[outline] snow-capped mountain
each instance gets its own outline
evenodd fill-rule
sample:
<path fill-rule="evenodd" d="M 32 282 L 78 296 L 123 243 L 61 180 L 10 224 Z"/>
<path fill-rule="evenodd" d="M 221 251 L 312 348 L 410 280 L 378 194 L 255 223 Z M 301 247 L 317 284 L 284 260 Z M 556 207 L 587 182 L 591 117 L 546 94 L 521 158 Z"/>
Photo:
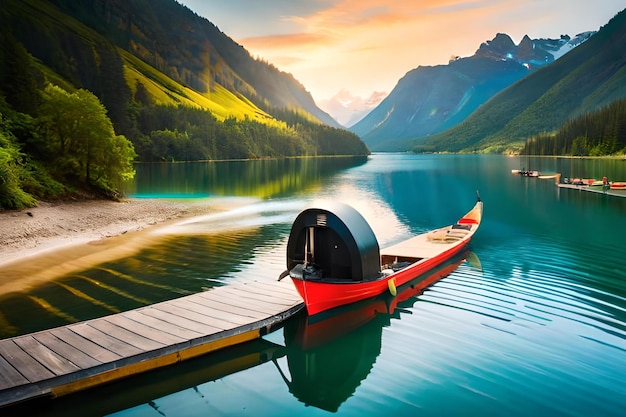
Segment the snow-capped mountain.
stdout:
<path fill-rule="evenodd" d="M 502 90 L 536 70 L 555 61 L 591 37 L 596 32 L 584 32 L 572 38 L 564 35 L 557 39 L 531 39 L 526 35 L 517 46 L 507 34 L 497 34 L 493 39 L 482 43 L 473 56 L 463 58 L 454 56 L 446 65 L 419 67 L 410 71 L 401 78 L 391 93 L 375 108 L 360 121 L 349 129 L 355 133 L 374 151 L 385 151 L 404 150 L 407 140 L 423 137 L 451 128 L 461 122 L 481 105 Z"/>
<path fill-rule="evenodd" d="M 332 115 L 338 123 L 346 127 L 350 127 L 362 119 L 386 97 L 387 93 L 383 92 L 373 92 L 368 98 L 364 98 L 354 95 L 347 90 L 343 89 L 330 99 L 319 101 L 318 106 L 326 112 Z"/>
<path fill-rule="evenodd" d="M 558 39 L 539 39 L 531 40 L 526 34 L 517 46 L 507 34 L 497 34 L 495 38 L 482 44 L 475 53 L 473 57 L 484 57 L 496 60 L 514 60 L 523 65 L 529 68 L 532 66 L 542 66 L 552 62 L 582 43 L 591 37 L 595 32 L 584 32 L 572 38 L 568 35 L 563 35 Z"/>

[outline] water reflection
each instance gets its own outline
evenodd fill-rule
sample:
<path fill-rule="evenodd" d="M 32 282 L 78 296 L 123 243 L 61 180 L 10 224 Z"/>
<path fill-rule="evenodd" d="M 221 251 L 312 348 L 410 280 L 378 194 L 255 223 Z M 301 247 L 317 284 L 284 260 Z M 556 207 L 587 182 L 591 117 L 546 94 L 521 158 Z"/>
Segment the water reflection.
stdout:
<path fill-rule="evenodd" d="M 206 228 L 202 225 L 210 219 L 196 223 L 173 226 L 173 230 L 162 230 L 158 236 L 154 236 L 130 256 L 123 256 L 118 259 L 101 259 L 101 263 L 84 265 L 78 261 L 76 270 L 63 268 L 68 273 L 29 288 L 6 292 L 0 295 L 0 338 L 28 333 L 128 310 L 210 289 L 228 282 L 228 278 L 255 261 L 255 253 L 262 247 L 282 242 L 288 231 L 287 225 L 282 223 L 240 225 L 236 228 Z M 181 233 L 188 228 L 194 229 L 196 233 Z M 249 254 L 248 258 L 242 259 L 241 253 Z"/>
<path fill-rule="evenodd" d="M 367 157 L 336 157 L 334 158 L 296 158 L 261 160 L 209 162 L 138 164 L 136 168 L 137 174 L 134 183 L 128 185 L 127 194 L 137 197 L 166 197 L 170 198 L 220 196 L 251 196 L 263 198 L 276 197 L 301 193 L 315 189 L 319 186 L 321 180 L 341 170 L 358 166 L 367 162 Z"/>

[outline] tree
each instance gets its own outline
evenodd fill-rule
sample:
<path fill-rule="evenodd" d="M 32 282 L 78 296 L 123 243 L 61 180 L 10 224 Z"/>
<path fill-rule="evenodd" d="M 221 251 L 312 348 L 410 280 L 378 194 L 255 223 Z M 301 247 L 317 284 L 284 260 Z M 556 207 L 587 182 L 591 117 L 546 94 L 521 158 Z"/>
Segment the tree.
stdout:
<path fill-rule="evenodd" d="M 22 178 L 25 170 L 21 154 L 16 144 L 0 128 L 0 207 L 10 209 L 19 209 L 36 205 L 36 200 L 22 189 Z M 0 127 L 2 127 L 3 121 L 2 115 L 0 112 Z"/>
<path fill-rule="evenodd" d="M 39 96 L 38 92 L 43 84 L 43 77 L 33 64 L 32 60 L 24 46 L 15 39 L 10 32 L 5 32 L 4 29 L 0 35 L 0 90 L 13 109 L 20 112 L 31 114 L 35 112 L 39 102 Z"/>
<path fill-rule="evenodd" d="M 133 160 L 136 156 L 133 146 L 125 137 L 116 135 L 105 108 L 94 94 L 86 90 L 81 89 L 72 94 L 56 86 L 48 84 L 43 94 L 43 102 L 39 113 L 43 135 L 47 138 L 46 145 L 48 149 L 47 162 L 58 176 L 90 186 L 94 186 L 107 192 L 117 192 L 123 183 L 134 176 Z"/>
<path fill-rule="evenodd" d="M 572 143 L 571 154 L 575 156 L 585 156 L 589 154 L 589 151 L 587 142 L 586 138 L 582 136 L 579 136 L 574 139 Z"/>

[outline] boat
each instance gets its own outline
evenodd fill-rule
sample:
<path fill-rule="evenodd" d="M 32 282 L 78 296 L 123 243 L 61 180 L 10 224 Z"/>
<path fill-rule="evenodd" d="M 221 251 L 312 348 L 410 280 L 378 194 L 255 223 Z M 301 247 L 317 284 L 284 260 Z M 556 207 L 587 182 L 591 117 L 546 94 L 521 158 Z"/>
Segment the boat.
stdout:
<path fill-rule="evenodd" d="M 396 296 L 397 287 L 436 267 L 460 252 L 470 241 L 481 223 L 483 206 L 479 195 L 473 208 L 453 224 L 420 234 L 381 250 L 375 235 L 367 222 L 356 209 L 346 204 L 334 201 L 320 202 L 305 209 L 296 218 L 292 226 L 287 246 L 287 269 L 279 278 L 290 277 L 303 300 L 310 316 L 344 305 L 377 296 L 387 291 Z M 433 282 L 424 282 L 424 288 Z"/>
<path fill-rule="evenodd" d="M 298 400 L 309 406 L 336 413 L 344 402 L 350 398 L 371 372 L 381 351 L 383 336 L 383 329 L 392 325 L 392 319 L 401 319 L 401 313 L 405 313 L 416 303 L 421 292 L 419 288 L 422 281 L 435 281 L 453 272 L 470 254 L 465 250 L 425 274 L 420 276 L 397 288 L 397 295 L 393 296 L 387 292 L 372 298 L 347 305 L 313 316 L 303 315 L 285 322 L 283 333 L 285 344 L 287 370 L 282 367 L 285 361 L 273 362 L 290 391 Z"/>
<path fill-rule="evenodd" d="M 534 170 L 534 171 L 527 170 L 521 169 L 523 170 L 512 169 L 511 172 L 512 174 L 530 177 L 540 177 L 540 175 L 539 171 Z"/>
<path fill-rule="evenodd" d="M 605 175 L 602 180 L 590 179 L 582 178 L 584 179 L 576 178 L 564 178 L 564 184 L 568 184 L 584 188 L 606 191 L 609 190 L 626 190 L 626 182 L 620 181 L 609 181 Z"/>
<path fill-rule="evenodd" d="M 558 173 L 554 173 L 556 174 L 546 174 L 538 175 L 537 178 L 540 179 L 555 179 L 560 178 L 560 174 Z"/>
<path fill-rule="evenodd" d="M 541 175 L 539 171 L 535 170 L 527 169 L 523 166 L 522 169 L 512 169 L 511 172 L 512 174 L 517 175 L 528 177 L 538 177 Z M 530 168 L 530 157 L 528 154 L 527 158 L 527 162 Z"/>

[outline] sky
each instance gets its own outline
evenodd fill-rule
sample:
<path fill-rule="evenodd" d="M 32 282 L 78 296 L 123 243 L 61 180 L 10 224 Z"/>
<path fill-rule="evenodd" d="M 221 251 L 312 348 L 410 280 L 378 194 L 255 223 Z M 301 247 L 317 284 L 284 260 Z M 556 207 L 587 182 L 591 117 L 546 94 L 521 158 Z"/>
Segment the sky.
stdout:
<path fill-rule="evenodd" d="M 579 33 L 598 29 L 626 6 L 626 0 L 340 0 L 176 0 L 214 24 L 223 32 L 247 49 L 253 57 L 266 60 L 281 70 L 290 73 L 303 84 L 317 102 L 331 98 L 342 90 L 363 98 L 369 97 L 373 92 L 389 93 L 404 74 L 419 66 L 447 64 L 451 56 L 471 57 L 483 42 L 493 39 L 497 33 L 507 33 L 517 45 L 526 34 L 531 38 L 558 38 L 563 34 L 574 36 Z"/>

